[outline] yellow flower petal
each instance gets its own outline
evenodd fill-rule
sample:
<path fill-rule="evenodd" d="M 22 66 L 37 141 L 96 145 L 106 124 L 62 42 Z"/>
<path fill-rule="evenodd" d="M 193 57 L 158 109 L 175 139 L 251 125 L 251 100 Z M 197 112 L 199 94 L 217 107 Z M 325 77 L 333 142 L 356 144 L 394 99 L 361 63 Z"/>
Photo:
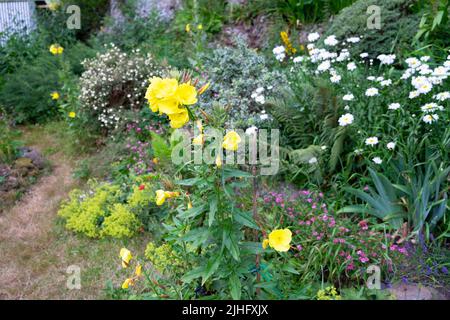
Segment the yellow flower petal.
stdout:
<path fill-rule="evenodd" d="M 268 239 L 264 239 L 262 243 L 263 250 L 264 249 L 266 249 L 267 248 L 269 244 L 269 240 Z"/>
<path fill-rule="evenodd" d="M 220 156 L 219 154 L 216 158 L 215 163 L 218 168 L 221 168 L 222 166 L 222 161 Z"/>
<path fill-rule="evenodd" d="M 177 129 L 182 127 L 189 121 L 189 117 L 188 113 L 186 109 L 182 109 L 183 111 L 179 113 L 169 114 L 170 124 L 171 127 Z"/>
<path fill-rule="evenodd" d="M 192 105 L 196 103 L 197 103 L 197 92 L 194 86 L 185 83 L 178 86 L 175 93 L 177 101 L 181 104 L 186 105 Z"/>
<path fill-rule="evenodd" d="M 135 275 L 138 277 L 140 277 L 142 273 L 142 267 L 139 263 L 136 267 L 135 271 Z"/>
<path fill-rule="evenodd" d="M 76 113 L 72 111 L 73 112 L 69 112 L 69 117 L 71 118 L 75 118 L 76 117 Z"/>
<path fill-rule="evenodd" d="M 225 136 L 222 145 L 223 148 L 228 150 L 235 151 L 238 149 L 238 146 L 241 141 L 241 139 L 239 135 L 234 131 L 229 131 Z"/>
<path fill-rule="evenodd" d="M 133 279 L 128 278 L 123 282 L 122 287 L 122 289 L 128 289 L 130 285 L 131 286 L 134 285 Z"/>
<path fill-rule="evenodd" d="M 121 248 L 120 253 L 119 255 L 122 261 L 122 266 L 125 268 L 127 268 L 132 258 L 132 254 L 131 253 L 128 249 L 124 248 Z"/>
<path fill-rule="evenodd" d="M 159 207 L 160 206 L 165 202 L 166 198 L 165 192 L 162 190 L 157 190 L 156 193 L 156 203 Z"/>
<path fill-rule="evenodd" d="M 196 145 L 203 145 L 204 141 L 204 136 L 205 135 L 201 134 L 200 135 L 194 138 L 193 140 L 193 144 Z"/>
<path fill-rule="evenodd" d="M 276 230 L 273 230 L 269 235 L 269 243 L 270 247 L 271 247 L 277 251 L 284 252 L 288 251 L 290 248 L 290 243 L 292 239 L 292 232 L 288 229 L 280 229 Z"/>

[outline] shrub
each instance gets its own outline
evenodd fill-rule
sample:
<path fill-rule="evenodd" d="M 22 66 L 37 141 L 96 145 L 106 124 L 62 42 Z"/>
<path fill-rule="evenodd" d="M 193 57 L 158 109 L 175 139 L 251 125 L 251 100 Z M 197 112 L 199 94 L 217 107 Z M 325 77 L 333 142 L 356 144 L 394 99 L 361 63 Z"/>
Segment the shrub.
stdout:
<path fill-rule="evenodd" d="M 106 183 L 98 183 L 94 181 L 89 181 L 89 190 L 84 192 L 78 189 L 74 190 L 70 193 L 70 199 L 64 203 L 57 214 L 66 220 L 66 227 L 70 230 L 83 233 L 92 238 L 115 237 L 120 238 L 133 236 L 137 231 L 141 224 L 134 213 L 132 212 L 133 208 L 125 203 L 126 195 L 117 185 Z"/>
<path fill-rule="evenodd" d="M 412 49 L 411 44 L 414 37 L 417 32 L 420 16 L 414 14 L 410 8 L 414 1 L 410 0 L 360 0 L 340 12 L 326 29 L 325 37 L 334 34 L 337 38 L 344 39 L 354 36 L 364 35 L 362 41 L 355 45 L 353 49 L 355 53 L 369 52 L 374 59 L 380 54 L 394 53 L 400 56 L 404 53 Z M 373 4 L 381 8 L 381 29 L 367 29 L 367 20 L 369 16 L 366 9 Z"/>
<path fill-rule="evenodd" d="M 219 48 L 213 51 L 210 57 L 203 56 L 204 62 L 203 67 L 211 82 L 211 88 L 204 93 L 203 103 L 199 106 L 206 110 L 212 110 L 214 103 L 218 103 L 226 107 L 230 118 L 229 125 L 233 125 L 239 127 L 245 127 L 253 125 L 264 125 L 267 115 L 260 117 L 262 111 L 263 113 L 263 101 L 274 94 L 274 88 L 282 86 L 285 82 L 283 75 L 276 71 L 270 71 L 265 58 L 254 50 L 247 47 L 242 39 L 236 39 L 236 48 L 226 47 Z"/>
<path fill-rule="evenodd" d="M 57 58 L 48 53 L 39 57 L 29 64 L 25 64 L 18 68 L 14 73 L 10 74 L 5 77 L 5 82 L 0 91 L 0 102 L 4 107 L 6 112 L 13 117 L 17 123 L 42 122 L 54 117 L 57 113 L 57 108 L 51 108 L 52 102 L 50 94 L 59 88 L 58 79 L 58 70 L 59 66 Z"/>
<path fill-rule="evenodd" d="M 81 116 L 87 119 L 86 125 L 95 131 L 100 131 L 100 129 L 105 133 L 112 130 L 117 129 L 123 124 L 126 117 L 125 112 L 128 110 L 138 110 L 146 105 L 144 98 L 149 79 L 154 76 L 161 76 L 164 69 L 156 64 L 149 54 L 145 55 L 138 50 L 133 51 L 130 54 L 123 52 L 112 43 L 105 53 L 98 53 L 96 58 L 87 60 L 82 64 L 86 70 L 82 75 L 80 79 L 81 94 L 80 95 L 80 110 L 78 110 Z"/>

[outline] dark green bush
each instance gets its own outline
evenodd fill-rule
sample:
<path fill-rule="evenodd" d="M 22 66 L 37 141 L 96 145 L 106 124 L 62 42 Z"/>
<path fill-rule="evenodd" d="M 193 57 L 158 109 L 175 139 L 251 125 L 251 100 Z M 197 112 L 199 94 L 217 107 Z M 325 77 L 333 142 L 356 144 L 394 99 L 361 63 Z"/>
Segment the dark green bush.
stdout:
<path fill-rule="evenodd" d="M 345 39 L 352 36 L 358 36 L 363 35 L 363 40 L 353 46 L 355 53 L 366 52 L 370 53 L 372 57 L 382 54 L 390 53 L 395 49 L 394 54 L 401 56 L 412 49 L 411 44 L 414 37 L 417 32 L 420 16 L 412 12 L 412 8 L 413 0 L 359 0 L 351 6 L 344 9 L 335 18 L 326 29 L 327 31 L 323 39 L 330 35 L 334 35 L 339 39 Z M 367 29 L 367 20 L 370 15 L 367 12 L 367 8 L 372 5 L 380 6 L 381 29 Z"/>
<path fill-rule="evenodd" d="M 53 116 L 57 113 L 57 108 L 50 108 L 51 102 L 50 93 L 58 89 L 58 64 L 56 59 L 50 54 L 39 57 L 30 63 L 22 65 L 15 73 L 10 74 L 5 77 L 5 82 L 0 91 L 0 104 L 4 106 L 5 110 L 17 123 L 32 122 L 41 122 Z"/>

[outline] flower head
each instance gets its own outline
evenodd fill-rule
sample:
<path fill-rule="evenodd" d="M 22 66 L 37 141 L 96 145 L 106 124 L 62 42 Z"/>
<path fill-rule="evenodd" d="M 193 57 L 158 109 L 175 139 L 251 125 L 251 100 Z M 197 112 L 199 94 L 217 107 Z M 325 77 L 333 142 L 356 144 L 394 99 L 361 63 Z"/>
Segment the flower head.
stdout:
<path fill-rule="evenodd" d="M 241 140 L 240 136 L 234 131 L 229 131 L 225 136 L 223 140 L 222 147 L 227 150 L 236 151 Z"/>
<path fill-rule="evenodd" d="M 378 144 L 379 141 L 377 137 L 370 137 L 366 139 L 365 142 L 366 145 L 374 146 L 374 145 Z"/>
<path fill-rule="evenodd" d="M 338 119 L 338 121 L 340 126 L 346 126 L 353 123 L 354 119 L 354 116 L 352 114 L 348 113 L 343 115 Z"/>
<path fill-rule="evenodd" d="M 61 55 L 63 53 L 64 49 L 63 47 L 58 44 L 52 44 L 49 49 L 50 52 L 54 55 Z"/>
<path fill-rule="evenodd" d="M 56 92 L 52 92 L 51 95 L 51 99 L 54 100 L 58 100 L 60 97 L 59 93 L 55 91 Z"/>
<path fill-rule="evenodd" d="M 287 252 L 290 248 L 290 243 L 292 239 L 292 232 L 288 229 L 280 229 L 276 230 L 273 230 L 269 235 L 269 246 L 277 251 L 282 252 Z"/>
<path fill-rule="evenodd" d="M 124 248 L 121 248 L 119 255 L 122 261 L 122 265 L 125 269 L 126 268 L 128 267 L 130 262 L 132 258 L 132 254 L 131 253 L 128 249 Z"/>

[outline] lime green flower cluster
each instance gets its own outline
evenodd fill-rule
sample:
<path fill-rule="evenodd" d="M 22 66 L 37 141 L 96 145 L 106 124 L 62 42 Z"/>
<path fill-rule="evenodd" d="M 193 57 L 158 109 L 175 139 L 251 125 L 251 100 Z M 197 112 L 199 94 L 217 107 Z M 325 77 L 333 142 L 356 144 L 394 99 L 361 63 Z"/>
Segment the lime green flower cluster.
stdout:
<path fill-rule="evenodd" d="M 119 238 L 133 236 L 141 226 L 140 222 L 133 212 L 133 207 L 127 204 L 122 204 L 124 195 L 119 186 L 107 183 L 100 184 L 94 181 L 89 181 L 90 189 L 86 192 L 76 189 L 70 193 L 70 199 L 64 203 L 58 213 L 58 215 L 66 219 L 66 227 L 70 230 L 83 233 L 92 238 L 114 237 Z"/>
<path fill-rule="evenodd" d="M 153 188 L 151 183 L 142 183 L 141 185 L 133 187 L 132 193 L 129 196 L 127 201 L 129 205 L 130 206 L 134 208 L 142 208 L 148 206 L 151 200 L 155 197 Z"/>
<path fill-rule="evenodd" d="M 157 247 L 153 242 L 149 242 L 146 248 L 145 252 L 145 256 L 153 265 L 159 272 L 164 273 L 172 272 L 173 273 L 183 273 L 186 266 L 181 258 L 178 253 L 173 250 L 171 245 L 167 243 L 162 244 L 162 245 Z"/>
<path fill-rule="evenodd" d="M 317 300 L 341 300 L 341 297 L 337 292 L 336 288 L 333 286 L 328 286 L 330 287 L 326 287 L 325 290 L 322 289 L 317 292 Z"/>

